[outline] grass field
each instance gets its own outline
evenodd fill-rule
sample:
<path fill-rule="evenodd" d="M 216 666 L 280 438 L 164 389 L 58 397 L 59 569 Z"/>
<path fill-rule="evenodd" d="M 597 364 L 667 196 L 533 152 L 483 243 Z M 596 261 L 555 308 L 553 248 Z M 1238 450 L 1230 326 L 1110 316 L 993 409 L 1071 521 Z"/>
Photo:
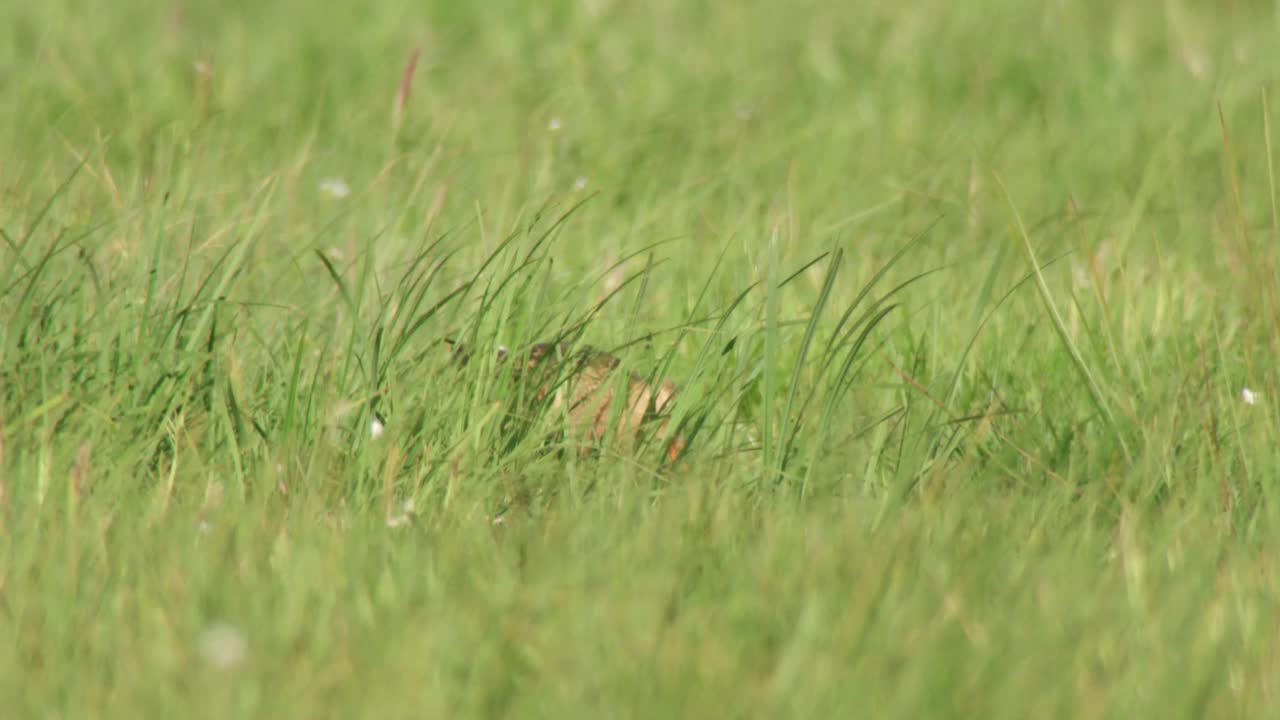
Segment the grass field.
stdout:
<path fill-rule="evenodd" d="M 1280 717 L 1280 231 L 1273 140 L 1280 132 L 1280 9 L 1267 2 L 821 2 L 385 1 L 352 8 L 300 2 L 50 2 L 0 6 L 0 705 L 4 718 L 266 717 L 627 717 L 1120 718 Z M 557 338 L 611 349 L 639 374 L 673 377 L 683 389 L 669 420 L 690 442 L 676 463 L 641 437 L 577 453 L 556 412 L 512 417 L 525 388 L 487 351 L 462 368 L 449 365 L 446 337 L 483 350 Z"/>

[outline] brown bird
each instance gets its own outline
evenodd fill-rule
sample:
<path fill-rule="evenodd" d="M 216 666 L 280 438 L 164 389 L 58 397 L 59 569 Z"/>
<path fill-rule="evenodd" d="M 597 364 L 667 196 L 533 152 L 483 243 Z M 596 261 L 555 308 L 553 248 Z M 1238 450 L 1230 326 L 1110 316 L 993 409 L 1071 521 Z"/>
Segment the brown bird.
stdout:
<path fill-rule="evenodd" d="M 666 442 L 665 455 L 671 462 L 680 457 L 686 445 L 684 435 L 677 433 L 669 438 L 667 431 L 670 411 L 679 391 L 675 383 L 668 379 L 652 384 L 642 375 L 631 371 L 624 381 L 616 376 L 622 362 L 616 356 L 586 345 L 574 353 L 568 343 L 544 343 L 536 343 L 518 355 L 513 367 L 513 375 L 536 388 L 533 397 L 536 405 L 541 405 L 550 394 L 550 412 L 564 413 L 570 432 L 594 445 L 601 443 L 609 434 L 610 425 L 616 422 L 616 438 L 640 440 L 655 434 Z M 626 404 L 614 415 L 614 398 L 625 382 Z M 454 345 L 454 360 L 465 365 L 470 354 L 459 345 Z M 510 352 L 500 347 L 497 359 L 506 361 Z"/>

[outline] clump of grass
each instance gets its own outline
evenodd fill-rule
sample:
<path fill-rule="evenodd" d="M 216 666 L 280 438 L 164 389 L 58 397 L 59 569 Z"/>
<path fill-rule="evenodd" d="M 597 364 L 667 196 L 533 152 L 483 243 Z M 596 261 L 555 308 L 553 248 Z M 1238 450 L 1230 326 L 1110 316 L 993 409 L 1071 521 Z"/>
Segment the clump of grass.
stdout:
<path fill-rule="evenodd" d="M 322 13 L 289 1 L 243 8 L 193 6 L 167 17 L 127 2 L 91 18 L 60 2 L 0 6 L 0 78 L 0 421 L 0 704 L 11 716 L 276 715 L 490 715 L 1067 716 L 1259 715 L 1274 704 L 1275 634 L 1267 632 L 1278 522 L 1269 468 L 1276 466 L 1275 193 L 1269 110 L 1269 10 L 1173 8 L 1158 27 L 1129 5 L 1078 13 L 1003 0 L 900 8 L 709 6 L 673 3 L 391 4 Z M 673 462 L 659 433 L 622 440 L 630 407 L 615 401 L 586 453 L 548 389 L 572 381 L 571 365 L 534 380 L 510 365 L 536 343 L 598 348 L 620 361 L 608 388 L 675 381 L 679 398 L 655 418 L 687 443 Z M 450 340 L 474 349 L 470 363 L 451 363 Z"/>

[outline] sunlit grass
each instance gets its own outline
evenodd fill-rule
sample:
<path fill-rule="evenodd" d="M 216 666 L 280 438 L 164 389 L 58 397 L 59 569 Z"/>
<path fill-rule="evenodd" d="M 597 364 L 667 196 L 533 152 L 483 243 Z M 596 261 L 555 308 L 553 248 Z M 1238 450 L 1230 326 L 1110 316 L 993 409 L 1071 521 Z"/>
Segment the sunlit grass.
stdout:
<path fill-rule="evenodd" d="M 204 3 L 161 9 L 130 2 L 91 12 L 65 1 L 0 8 L 0 597 L 0 705 L 17 717 L 639 716 L 1131 717 L 1264 715 L 1276 701 L 1277 399 L 1277 209 L 1269 100 L 1275 95 L 1274 9 L 1253 3 L 1202 9 L 1178 3 L 1043 7 L 1009 0 L 901 5 L 583 2 L 383 4 L 360 8 Z M 672 377 L 681 390 L 665 421 L 688 445 L 673 462 L 658 439 L 618 432 L 585 453 L 568 417 L 513 367 L 537 341 L 603 348 L 651 384 Z"/>

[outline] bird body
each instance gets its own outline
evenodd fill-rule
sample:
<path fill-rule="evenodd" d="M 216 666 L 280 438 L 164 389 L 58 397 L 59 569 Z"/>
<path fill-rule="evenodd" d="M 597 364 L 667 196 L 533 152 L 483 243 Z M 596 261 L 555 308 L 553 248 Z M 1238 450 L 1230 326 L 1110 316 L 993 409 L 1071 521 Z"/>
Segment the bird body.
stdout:
<path fill-rule="evenodd" d="M 575 352 L 568 343 L 544 343 L 533 344 L 511 360 L 505 348 L 498 349 L 498 360 L 504 364 L 510 359 L 514 378 L 533 390 L 534 407 L 545 407 L 554 414 L 564 416 L 569 434 L 594 446 L 602 444 L 612 434 L 617 440 L 636 441 L 655 435 L 666 441 L 665 456 L 673 461 L 680 456 L 687 444 L 682 434 L 666 437 L 670 411 L 678 393 L 677 385 L 667 378 L 654 383 L 638 373 L 622 370 L 619 357 L 589 346 L 582 347 Z M 464 347 L 454 345 L 456 360 L 464 364 L 470 357 Z M 615 408 L 615 399 L 624 404 Z"/>

